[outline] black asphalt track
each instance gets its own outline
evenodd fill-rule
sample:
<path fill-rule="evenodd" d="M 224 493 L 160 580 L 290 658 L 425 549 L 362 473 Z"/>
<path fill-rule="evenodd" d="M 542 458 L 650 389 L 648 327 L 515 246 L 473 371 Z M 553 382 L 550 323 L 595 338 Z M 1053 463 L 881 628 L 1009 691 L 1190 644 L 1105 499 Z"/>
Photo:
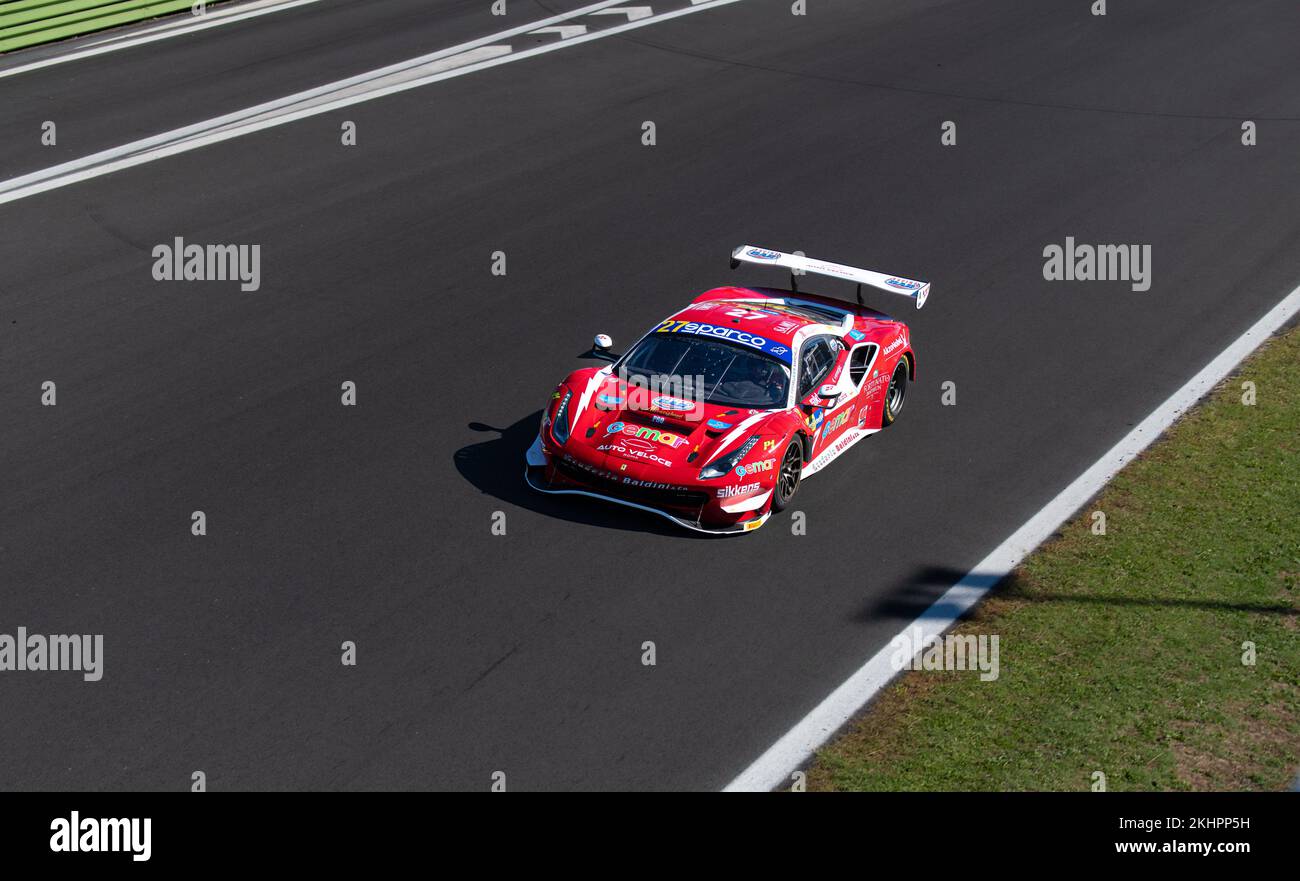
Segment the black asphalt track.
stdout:
<path fill-rule="evenodd" d="M 783 0 L 749 0 L 366 103 L 0 206 L 0 633 L 103 633 L 104 679 L 93 684 L 72 673 L 0 672 L 0 789 L 186 789 L 195 769 L 216 789 L 483 789 L 503 770 L 511 789 L 713 789 L 725 784 L 915 616 L 1300 281 L 1300 7 L 1290 0 L 1129 2 L 1092 17 L 1085 2 L 810 0 L 802 18 Z M 596 501 L 535 496 L 522 483 L 522 461 L 542 404 L 598 330 L 625 344 L 701 290 L 723 282 L 778 282 L 758 268 L 726 269 L 729 249 L 743 240 L 933 281 L 924 311 L 882 294 L 873 302 L 910 320 L 920 371 L 899 425 L 860 444 L 799 491 L 808 534 L 791 535 L 789 513 L 744 538 L 704 539 Z M 325 3 L 178 40 L 1 80 L 0 172 L 6 177 L 493 31 L 487 3 Z M 153 281 L 151 248 L 179 236 L 191 242 L 261 244 L 263 287 Z M 1150 244 L 1154 283 L 1143 293 L 1122 282 L 1045 282 L 1042 248 L 1070 236 L 1081 242 Z M 57 160 L 34 147 L 44 118 L 63 119 Z M 358 147 L 339 145 L 342 119 L 357 122 Z M 1258 146 L 1242 146 L 1242 120 L 1257 121 Z M 357 383 L 358 406 L 340 406 L 342 382 Z M 208 535 L 190 535 L 193 510 L 207 513 Z M 57 407 L 40 406 L 44 381 L 57 382 Z M 357 643 L 356 667 L 339 663 L 344 640 Z M 940 144 L 943 121 L 957 123 L 957 146 Z M 507 252 L 507 276 L 490 274 L 495 250 Z M 642 122 L 656 122 L 657 145 L 641 144 Z M 942 382 L 956 383 L 956 406 L 941 405 Z M 644 642 L 655 642 L 657 665 L 641 664 Z M 491 534 L 495 511 L 505 512 L 506 536 Z"/>

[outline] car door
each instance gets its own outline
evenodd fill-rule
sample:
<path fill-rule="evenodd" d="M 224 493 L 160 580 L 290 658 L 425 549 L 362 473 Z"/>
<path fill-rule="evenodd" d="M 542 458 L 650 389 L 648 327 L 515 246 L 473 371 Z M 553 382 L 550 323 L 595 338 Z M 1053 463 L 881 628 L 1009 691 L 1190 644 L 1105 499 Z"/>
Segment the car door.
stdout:
<path fill-rule="evenodd" d="M 851 348 L 848 358 L 848 378 L 853 390 L 853 396 L 857 401 L 854 422 L 858 428 L 877 427 L 880 421 L 879 409 L 883 401 L 883 388 L 878 380 L 879 371 L 878 364 L 879 346 L 874 343 L 864 343 Z"/>
<path fill-rule="evenodd" d="M 819 405 L 817 392 L 821 384 L 837 380 L 843 367 L 842 360 L 843 346 L 832 337 L 823 336 L 810 339 L 805 343 L 801 353 L 798 395 L 806 414 L 806 420 L 814 441 L 814 451 L 822 450 L 838 430 L 842 430 L 843 422 L 828 431 L 827 426 L 840 419 L 841 415 L 853 406 L 851 396 L 843 394 L 832 408 Z"/>

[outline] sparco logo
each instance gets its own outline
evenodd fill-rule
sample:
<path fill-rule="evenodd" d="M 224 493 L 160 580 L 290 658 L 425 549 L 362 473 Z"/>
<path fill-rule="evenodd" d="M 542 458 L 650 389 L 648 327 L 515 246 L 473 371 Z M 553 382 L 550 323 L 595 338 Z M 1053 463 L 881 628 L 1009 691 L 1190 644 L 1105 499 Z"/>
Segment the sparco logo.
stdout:
<path fill-rule="evenodd" d="M 662 323 L 656 332 L 663 333 L 683 333 L 692 335 L 717 337 L 760 349 L 764 349 L 769 343 L 764 337 L 737 329 L 700 322 L 691 322 L 669 319 Z"/>

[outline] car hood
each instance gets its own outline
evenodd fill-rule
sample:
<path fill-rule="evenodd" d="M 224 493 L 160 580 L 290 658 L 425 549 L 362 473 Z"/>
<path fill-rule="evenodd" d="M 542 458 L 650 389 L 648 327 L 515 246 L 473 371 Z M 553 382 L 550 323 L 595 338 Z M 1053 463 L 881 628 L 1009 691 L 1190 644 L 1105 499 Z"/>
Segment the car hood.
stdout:
<path fill-rule="evenodd" d="M 738 446 L 749 436 L 762 433 L 768 419 L 781 411 L 763 410 L 692 401 L 670 395 L 650 394 L 643 389 L 628 389 L 613 378 L 598 379 L 586 406 L 576 413 L 568 446 L 571 451 L 582 450 L 592 462 L 606 458 L 647 467 L 651 471 L 675 472 L 676 480 L 692 475 L 718 455 Z"/>

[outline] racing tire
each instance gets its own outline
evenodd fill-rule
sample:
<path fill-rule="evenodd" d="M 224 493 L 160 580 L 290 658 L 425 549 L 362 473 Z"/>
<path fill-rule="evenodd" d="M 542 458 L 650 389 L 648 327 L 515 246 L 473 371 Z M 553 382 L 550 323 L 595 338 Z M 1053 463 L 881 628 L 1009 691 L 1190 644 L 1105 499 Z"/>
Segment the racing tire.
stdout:
<path fill-rule="evenodd" d="M 905 401 L 908 378 L 908 371 L 906 358 L 901 358 L 897 364 L 893 373 L 886 393 L 882 410 L 882 417 L 881 428 L 887 428 L 896 421 Z"/>
<path fill-rule="evenodd" d="M 801 479 L 803 456 L 802 446 L 797 437 L 791 440 L 782 457 L 772 494 L 772 511 L 781 512 L 789 505 L 798 489 Z"/>

